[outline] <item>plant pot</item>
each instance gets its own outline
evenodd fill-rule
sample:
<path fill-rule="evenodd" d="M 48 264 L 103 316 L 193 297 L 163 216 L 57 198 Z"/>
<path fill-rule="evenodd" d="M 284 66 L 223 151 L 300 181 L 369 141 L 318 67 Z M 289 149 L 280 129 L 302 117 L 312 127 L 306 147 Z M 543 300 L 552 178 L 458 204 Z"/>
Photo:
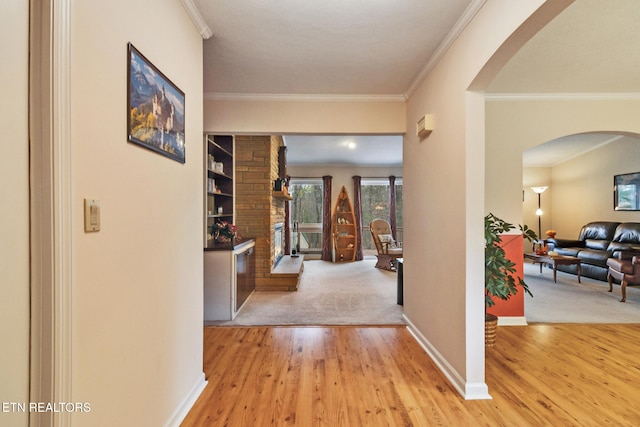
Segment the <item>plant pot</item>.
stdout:
<path fill-rule="evenodd" d="M 487 313 L 485 315 L 485 347 L 494 347 L 496 340 L 497 327 L 498 321 L 498 317 L 494 315 Z"/>

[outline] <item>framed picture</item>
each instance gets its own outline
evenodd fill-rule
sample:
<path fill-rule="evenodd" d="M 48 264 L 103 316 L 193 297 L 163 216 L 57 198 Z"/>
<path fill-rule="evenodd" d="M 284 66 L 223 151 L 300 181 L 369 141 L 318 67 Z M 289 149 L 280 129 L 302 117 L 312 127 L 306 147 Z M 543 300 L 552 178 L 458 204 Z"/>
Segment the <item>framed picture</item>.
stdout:
<path fill-rule="evenodd" d="M 185 94 L 177 87 L 130 43 L 128 43 L 128 91 L 127 95 L 128 111 L 127 127 L 128 141 L 154 151 L 185 164 Z"/>
<path fill-rule="evenodd" d="M 640 172 L 632 173 L 617 175 L 614 176 L 614 210 L 619 211 L 636 211 L 640 210 Z"/>

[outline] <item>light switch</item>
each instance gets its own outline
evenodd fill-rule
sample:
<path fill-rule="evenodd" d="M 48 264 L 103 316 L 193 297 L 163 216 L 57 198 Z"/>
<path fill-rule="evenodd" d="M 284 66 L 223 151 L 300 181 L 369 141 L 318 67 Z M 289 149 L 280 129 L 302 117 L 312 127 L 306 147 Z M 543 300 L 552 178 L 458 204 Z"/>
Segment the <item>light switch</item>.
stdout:
<path fill-rule="evenodd" d="M 99 200 L 91 199 L 84 199 L 85 228 L 85 232 L 89 232 L 100 231 L 100 204 Z"/>

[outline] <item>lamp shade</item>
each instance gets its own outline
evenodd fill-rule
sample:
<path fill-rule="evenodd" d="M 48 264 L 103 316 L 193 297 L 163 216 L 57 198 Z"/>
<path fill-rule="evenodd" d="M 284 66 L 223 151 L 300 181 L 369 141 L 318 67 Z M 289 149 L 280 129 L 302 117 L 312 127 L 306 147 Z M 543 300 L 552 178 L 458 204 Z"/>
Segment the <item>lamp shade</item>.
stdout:
<path fill-rule="evenodd" d="M 536 187 L 531 187 L 531 188 L 535 193 L 540 194 L 544 192 L 549 187 L 547 186 L 540 186 Z"/>

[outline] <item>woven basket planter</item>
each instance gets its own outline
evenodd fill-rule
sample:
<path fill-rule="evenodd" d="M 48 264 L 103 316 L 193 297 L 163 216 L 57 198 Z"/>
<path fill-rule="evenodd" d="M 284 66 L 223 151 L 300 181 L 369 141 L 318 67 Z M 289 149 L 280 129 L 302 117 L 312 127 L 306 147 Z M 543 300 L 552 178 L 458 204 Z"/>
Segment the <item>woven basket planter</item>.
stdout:
<path fill-rule="evenodd" d="M 496 340 L 497 327 L 498 321 L 498 317 L 494 315 L 486 313 L 485 316 L 485 347 L 494 347 Z"/>

